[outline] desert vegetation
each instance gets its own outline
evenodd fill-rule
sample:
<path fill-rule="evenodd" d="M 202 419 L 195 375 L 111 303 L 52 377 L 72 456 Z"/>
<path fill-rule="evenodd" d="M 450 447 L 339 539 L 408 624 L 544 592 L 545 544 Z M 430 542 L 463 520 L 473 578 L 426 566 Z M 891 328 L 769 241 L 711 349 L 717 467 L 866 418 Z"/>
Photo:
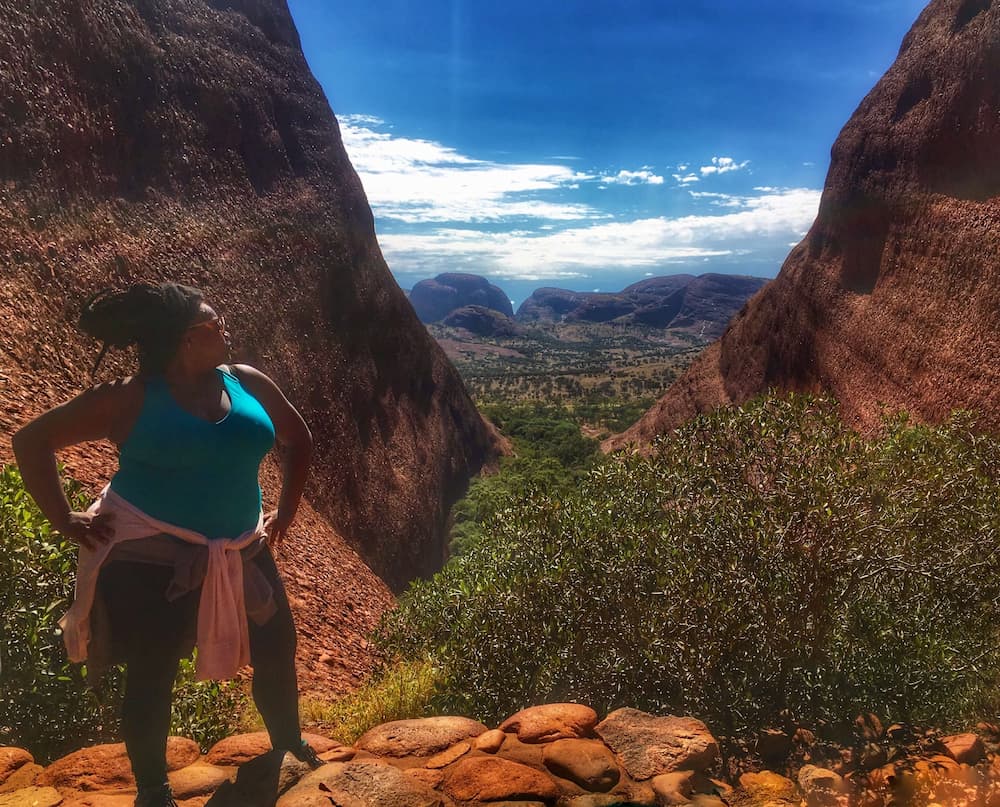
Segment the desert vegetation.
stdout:
<path fill-rule="evenodd" d="M 433 578 L 412 584 L 374 636 L 384 667 L 360 691 L 333 703 L 305 702 L 303 717 L 345 743 L 386 720 L 452 712 L 493 723 L 531 703 L 577 699 L 603 713 L 626 705 L 656 713 L 690 714 L 702 719 L 722 738 L 735 744 L 767 725 L 805 725 L 834 736 L 859 713 L 874 713 L 885 720 L 949 728 L 994 715 L 1000 705 L 1000 555 L 1000 442 L 976 429 L 974 415 L 957 413 L 939 427 L 912 424 L 903 414 L 887 417 L 879 434 L 864 437 L 844 425 L 832 400 L 796 396 L 759 398 L 745 407 L 717 410 L 658 440 L 649 454 L 601 455 L 566 407 L 495 405 L 487 410 L 519 449 L 496 474 L 478 479 L 456 512 L 452 560 Z M 69 599 L 75 549 L 51 532 L 22 488 L 15 468 L 2 472 L 2 664 L 0 742 L 31 747 L 42 758 L 113 736 L 122 677 L 112 671 L 97 696 L 84 687 L 85 671 L 67 663 L 55 623 Z M 173 729 L 207 745 L 228 732 L 254 725 L 244 683 L 195 684 L 189 665 L 181 675 Z M 82 505 L 80 488 L 70 483 L 68 493 Z"/>
<path fill-rule="evenodd" d="M 1000 558 L 995 550 L 1000 527 L 1000 442 L 977 432 L 973 416 L 959 413 L 938 427 L 916 425 L 902 415 L 887 417 L 879 434 L 867 439 L 845 426 L 831 400 L 793 396 L 760 398 L 742 408 L 721 409 L 658 440 L 649 456 L 625 453 L 598 460 L 574 483 L 512 485 L 477 499 L 476 534 L 435 578 L 413 584 L 380 628 L 378 642 L 387 659 L 427 660 L 439 671 L 439 683 L 427 708 L 494 721 L 530 703 L 579 699 L 601 712 L 628 705 L 654 712 L 697 715 L 723 736 L 736 736 L 793 718 L 799 725 L 836 727 L 862 711 L 909 723 L 954 726 L 997 713 L 1000 678 Z"/>
<path fill-rule="evenodd" d="M 466 385 L 478 403 L 562 403 L 573 408 L 581 402 L 593 404 L 610 398 L 651 402 L 661 396 L 708 342 L 684 332 L 605 323 L 534 324 L 521 335 L 510 337 L 490 337 L 474 336 L 438 323 L 427 327 L 441 344 L 461 374 Z"/>

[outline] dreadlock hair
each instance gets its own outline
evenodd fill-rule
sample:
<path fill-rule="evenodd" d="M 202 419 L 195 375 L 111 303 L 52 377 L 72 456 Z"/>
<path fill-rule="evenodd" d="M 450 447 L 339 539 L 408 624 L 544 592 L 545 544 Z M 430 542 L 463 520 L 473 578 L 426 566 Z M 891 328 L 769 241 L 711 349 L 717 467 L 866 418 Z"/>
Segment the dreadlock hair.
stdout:
<path fill-rule="evenodd" d="M 78 325 L 82 331 L 102 341 L 102 348 L 92 370 L 94 375 L 109 347 L 123 349 L 135 344 L 138 348 L 140 371 L 145 374 L 158 374 L 164 372 L 180 343 L 181 338 L 198 313 L 204 295 L 199 289 L 175 283 L 164 283 L 157 285 L 138 283 L 125 290 L 104 289 L 89 297 L 83 305 Z"/>

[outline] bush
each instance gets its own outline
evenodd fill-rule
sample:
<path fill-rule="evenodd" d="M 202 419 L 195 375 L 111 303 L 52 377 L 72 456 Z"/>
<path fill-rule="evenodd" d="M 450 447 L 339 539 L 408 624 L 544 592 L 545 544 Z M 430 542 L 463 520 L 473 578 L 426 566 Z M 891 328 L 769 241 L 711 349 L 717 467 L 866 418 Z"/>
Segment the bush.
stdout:
<path fill-rule="evenodd" d="M 0 745 L 17 745 L 29 748 L 39 759 L 47 759 L 94 742 L 107 741 L 116 731 L 123 677 L 118 673 L 110 674 L 100 697 L 85 685 L 84 670 L 68 661 L 57 622 L 72 602 L 76 546 L 53 531 L 24 489 L 19 473 L 10 465 L 0 471 L 0 673 Z M 75 509 L 86 505 L 81 487 L 69 480 L 65 491 Z"/>
<path fill-rule="evenodd" d="M 352 744 L 369 729 L 386 722 L 438 714 L 433 708 L 432 700 L 437 684 L 437 672 L 429 661 L 424 660 L 387 665 L 358 690 L 334 702 L 305 701 L 301 704 L 302 720 L 310 724 L 319 724 L 327 735 L 346 745 Z"/>
<path fill-rule="evenodd" d="M 72 602 L 76 563 L 76 545 L 53 531 L 24 488 L 19 472 L 12 466 L 0 467 L 0 745 L 15 745 L 29 749 L 37 759 L 45 761 L 93 743 L 112 741 L 117 738 L 119 709 L 125 676 L 116 668 L 108 672 L 98 692 L 86 685 L 86 667 L 69 663 L 57 622 Z M 174 701 L 172 732 L 192 737 L 204 748 L 228 733 L 238 720 L 245 697 L 242 683 L 195 682 L 192 663 L 183 662 Z M 82 509 L 88 501 L 80 485 L 68 479 L 65 488 L 73 508 Z"/>
<path fill-rule="evenodd" d="M 866 710 L 894 719 L 950 725 L 997 713 L 1000 673 L 1000 443 L 975 431 L 972 416 L 957 414 L 939 428 L 910 425 L 904 416 L 888 420 L 881 435 L 867 441 L 842 424 L 831 401 L 793 396 L 763 399 L 697 419 L 656 443 L 650 457 L 618 455 L 599 463 L 576 490 L 510 496 L 485 518 L 481 539 L 429 581 L 416 581 L 378 629 L 382 651 L 403 658 L 433 657 L 443 676 L 435 706 L 493 722 L 531 703 L 578 699 L 603 712 L 627 705 L 651 711 L 695 714 L 726 735 L 750 732 L 789 713 L 802 722 L 839 721 Z"/>

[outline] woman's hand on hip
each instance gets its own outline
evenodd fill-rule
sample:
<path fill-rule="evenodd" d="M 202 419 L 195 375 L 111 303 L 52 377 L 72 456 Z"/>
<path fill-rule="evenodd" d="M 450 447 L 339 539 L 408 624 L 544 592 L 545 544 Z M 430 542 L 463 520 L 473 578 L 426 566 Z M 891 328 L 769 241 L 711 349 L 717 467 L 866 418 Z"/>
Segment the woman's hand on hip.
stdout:
<path fill-rule="evenodd" d="M 264 529 L 266 536 L 266 542 L 269 547 L 277 548 L 282 542 L 291 523 L 291 519 L 283 516 L 279 510 L 273 510 L 264 515 Z"/>
<path fill-rule="evenodd" d="M 70 511 L 63 522 L 56 525 L 57 531 L 72 541 L 87 549 L 95 549 L 98 545 L 107 543 L 114 535 L 114 530 L 111 524 L 115 516 L 110 513 L 93 514 L 88 512 Z"/>

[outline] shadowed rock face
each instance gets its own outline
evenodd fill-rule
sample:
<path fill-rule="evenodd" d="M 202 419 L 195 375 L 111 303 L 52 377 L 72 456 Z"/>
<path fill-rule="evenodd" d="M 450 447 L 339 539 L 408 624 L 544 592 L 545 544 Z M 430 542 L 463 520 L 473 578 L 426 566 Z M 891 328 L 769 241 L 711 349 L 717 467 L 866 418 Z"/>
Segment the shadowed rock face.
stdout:
<path fill-rule="evenodd" d="M 513 317 L 513 310 L 509 297 L 498 287 L 490 283 L 483 277 L 474 274 L 458 273 L 443 273 L 433 279 L 417 282 L 409 293 L 409 299 L 421 321 L 427 323 L 442 321 L 452 312 L 470 305 L 475 305 L 494 310 L 508 317 Z"/>
<path fill-rule="evenodd" d="M 4 433 L 85 386 L 97 346 L 79 336 L 73 324 L 84 295 L 103 286 L 169 278 L 199 286 L 227 317 L 235 342 L 234 358 L 258 365 L 273 377 L 306 417 L 315 437 L 315 462 L 307 494 L 311 505 L 395 588 L 438 567 L 445 552 L 443 533 L 449 506 L 493 450 L 488 433 L 453 368 L 419 322 L 383 261 L 364 192 L 343 148 L 337 123 L 306 63 L 285 0 L 48 0 L 0 1 L 0 233 L 3 384 L 0 388 L 0 415 Z M 82 447 L 66 456 L 71 471 L 94 485 L 114 472 L 112 450 Z M 132 363 L 111 358 L 101 376 L 123 375 Z M 9 444 L 2 441 L 0 459 L 10 460 Z"/>
<path fill-rule="evenodd" d="M 524 330 L 510 318 L 499 312 L 492 309 L 477 305 L 468 305 L 453 311 L 441 321 L 446 326 L 465 329 L 475 336 L 488 337 L 513 337 L 521 334 Z"/>
<path fill-rule="evenodd" d="M 735 318 L 726 332 L 635 426 L 604 443 L 607 451 L 634 441 L 639 444 L 705 410 L 749 398 L 770 388 L 829 391 L 840 401 L 845 415 L 863 428 L 877 424 L 883 406 L 908 410 L 923 421 L 938 421 L 956 407 L 980 410 L 987 428 L 1000 428 L 1000 185 L 1000 4 L 996 0 L 933 0 L 904 39 L 896 62 L 861 104 L 836 141 L 818 216 L 806 239 L 791 251 L 778 277 Z"/>

